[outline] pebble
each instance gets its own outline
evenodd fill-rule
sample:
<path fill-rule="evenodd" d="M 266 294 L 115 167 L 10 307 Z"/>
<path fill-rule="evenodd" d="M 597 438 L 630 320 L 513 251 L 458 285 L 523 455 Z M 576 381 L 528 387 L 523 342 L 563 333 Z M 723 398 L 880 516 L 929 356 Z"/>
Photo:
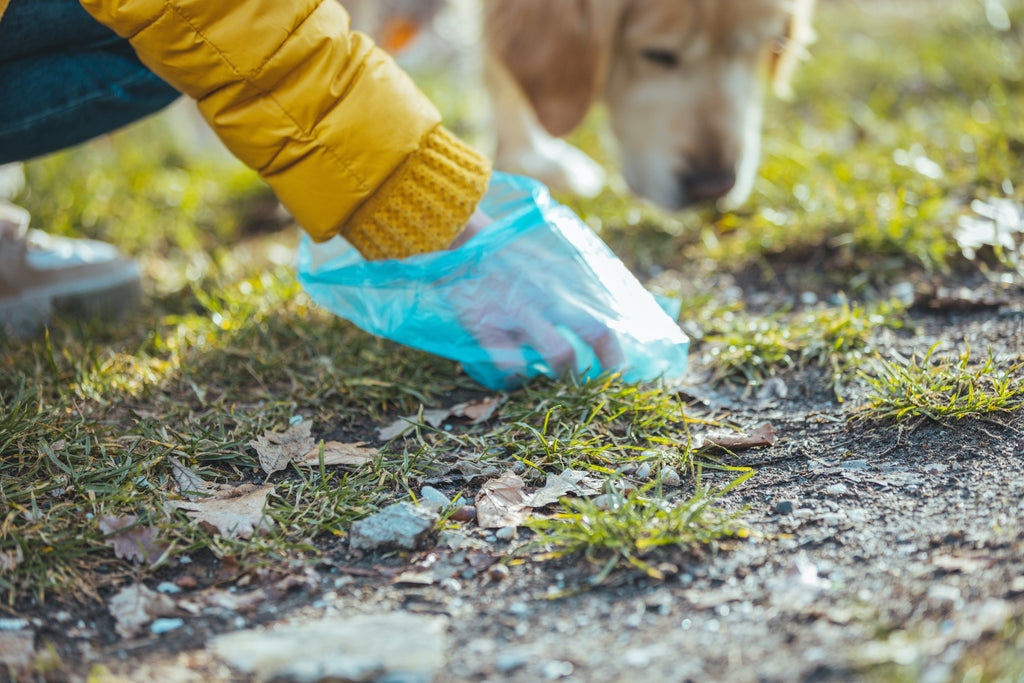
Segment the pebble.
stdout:
<path fill-rule="evenodd" d="M 453 504 L 447 496 L 437 489 L 431 486 L 425 486 L 421 488 L 421 500 L 428 502 L 437 509 L 445 508 Z"/>
<path fill-rule="evenodd" d="M 487 574 L 490 580 L 495 581 L 501 581 L 509 577 L 510 571 L 506 565 L 502 564 L 494 564 L 488 569 Z"/>
<path fill-rule="evenodd" d="M 678 472 L 672 468 L 666 467 L 662 469 L 661 474 L 662 484 L 668 486 L 680 486 L 682 482 Z"/>
<path fill-rule="evenodd" d="M 948 470 L 948 465 L 937 463 L 931 463 L 925 466 L 924 471 L 929 474 L 935 475 L 943 473 Z"/>
<path fill-rule="evenodd" d="M 514 526 L 506 526 L 496 531 L 495 536 L 498 540 L 505 541 L 510 541 L 516 538 L 517 534 L 517 528 Z"/>
<path fill-rule="evenodd" d="M 634 473 L 634 476 L 640 479 L 647 479 L 650 477 L 652 469 L 650 463 L 645 462 L 638 466 Z"/>
<path fill-rule="evenodd" d="M 566 677 L 572 674 L 574 670 L 574 666 L 571 662 L 558 660 L 549 661 L 542 665 L 541 669 L 541 673 L 544 678 L 548 680 L 553 680 Z"/>
<path fill-rule="evenodd" d="M 825 493 L 828 495 L 837 496 L 841 496 L 849 494 L 849 488 L 845 484 L 839 483 L 828 485 L 825 489 Z"/>
<path fill-rule="evenodd" d="M 477 511 L 475 506 L 467 505 L 463 505 L 452 514 L 451 519 L 458 522 L 468 522 L 476 519 Z"/>
<path fill-rule="evenodd" d="M 168 594 L 174 594 L 182 592 L 182 587 L 175 583 L 167 582 L 162 582 L 156 588 L 157 592 Z"/>
<path fill-rule="evenodd" d="M 786 501 L 779 501 L 774 505 L 775 512 L 781 515 L 787 515 L 793 513 L 795 506 L 792 501 L 784 500 Z"/>
<path fill-rule="evenodd" d="M 350 530 L 350 548 L 354 550 L 374 550 L 388 548 L 396 548 L 408 550 L 414 550 L 420 547 L 433 528 L 438 518 L 438 513 L 414 506 L 403 501 L 392 505 L 371 516 L 353 523 Z"/>
<path fill-rule="evenodd" d="M 509 673 L 523 667 L 530 661 L 530 657 L 527 652 L 520 650 L 512 650 L 498 655 L 495 661 L 495 668 L 498 673 Z"/>
<path fill-rule="evenodd" d="M 185 624 L 182 618 L 159 618 L 154 620 L 150 626 L 151 633 L 155 635 L 160 635 L 180 628 Z"/>
<path fill-rule="evenodd" d="M 198 584 L 196 578 L 189 574 L 184 574 L 175 580 L 175 585 L 184 590 L 191 590 L 196 588 Z"/>

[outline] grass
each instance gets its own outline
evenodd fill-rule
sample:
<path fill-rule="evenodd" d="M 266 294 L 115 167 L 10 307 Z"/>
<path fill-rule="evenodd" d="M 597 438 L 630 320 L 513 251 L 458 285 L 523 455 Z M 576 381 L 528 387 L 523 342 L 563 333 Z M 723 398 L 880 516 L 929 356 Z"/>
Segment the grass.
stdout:
<path fill-rule="evenodd" d="M 997 363 L 992 354 L 982 362 L 972 361 L 969 345 L 959 356 L 939 355 L 937 343 L 920 359 L 916 354 L 909 359 L 894 361 L 879 360 L 876 372 L 864 377 L 871 387 L 867 406 L 862 409 L 862 416 L 873 419 L 901 421 L 925 418 L 944 423 L 954 420 L 991 418 L 1001 414 L 1013 413 L 1024 407 L 1024 380 L 1021 363 L 1008 366 Z"/>
<path fill-rule="evenodd" d="M 98 141 L 26 164 L 27 190 L 14 199 L 31 210 L 35 224 L 53 232 L 110 240 L 142 262 L 148 290 L 142 309 L 108 325 L 56 319 L 44 339 L 0 342 L 0 557 L 21 555 L 21 564 L 0 576 L 0 603 L 15 612 L 52 597 L 92 599 L 111 583 L 154 572 L 115 558 L 96 522 L 104 515 L 135 515 L 173 546 L 169 557 L 231 557 L 245 563 L 315 557 L 356 518 L 415 488 L 417 478 L 459 458 L 477 458 L 504 468 L 525 462 L 528 475 L 580 467 L 613 479 L 622 464 L 655 459 L 692 475 L 698 465 L 687 446 L 692 419 L 682 401 L 666 387 L 626 385 L 613 376 L 586 383 L 538 381 L 506 397 L 498 418 L 483 425 L 420 429 L 367 469 L 288 470 L 273 477 L 267 513 L 276 522 L 274 532 L 243 543 L 208 534 L 166 504 L 173 498 L 171 458 L 181 460 L 212 482 L 263 481 L 248 441 L 269 429 L 283 430 L 296 415 L 312 421 L 317 436 L 354 441 L 373 439 L 376 427 L 426 406 L 448 405 L 482 392 L 454 363 L 375 339 L 317 309 L 297 287 L 290 264 L 299 233 L 277 214 L 266 186 L 240 164 L 177 141 L 166 118 L 155 118 Z M 1006 2 L 1014 28 L 1004 32 L 987 23 L 975 3 L 929 3 L 928 31 L 919 16 L 890 7 L 877 13 L 840 3 L 822 4 L 814 56 L 798 73 L 796 101 L 769 103 L 761 179 L 749 204 L 740 211 L 664 214 L 614 188 L 590 201 L 565 198 L 640 275 L 681 271 L 691 276 L 658 287 L 685 300 L 684 318 L 704 330 L 694 351 L 711 355 L 718 380 L 753 384 L 796 368 L 824 368 L 827 383 L 841 396 L 854 368 L 872 355 L 879 330 L 899 326 L 905 314 L 884 295 L 892 283 L 975 266 L 965 260 L 950 234 L 972 200 L 1002 197 L 1024 202 L 1024 187 L 1014 181 L 1024 143 L 1024 75 L 1024 1 Z M 583 500 L 567 503 L 565 518 L 540 531 L 558 551 L 590 553 L 602 566 L 658 568 L 646 558 L 659 544 L 708 543 L 733 529 L 711 503 L 723 490 L 676 502 L 649 488 L 604 511 Z M 724 293 L 723 278 L 752 278 L 787 295 L 806 286 L 827 301 L 841 292 L 849 303 L 811 307 L 757 307 Z M 948 369 L 973 377 L 972 401 L 1017 368 L 990 358 L 983 373 L 950 360 Z M 574 139 L 603 162 L 612 160 L 599 110 Z M 874 378 L 888 386 L 904 380 L 930 396 L 930 364 Z M 453 128 L 467 132 L 464 97 L 435 96 L 454 117 Z M 1019 405 L 1019 385 L 1010 383 L 1007 406 Z"/>
<path fill-rule="evenodd" d="M 672 501 L 666 498 L 658 481 L 624 495 L 611 485 L 604 496 L 596 499 L 566 499 L 561 502 L 566 510 L 551 517 L 532 520 L 527 525 L 538 534 L 530 543 L 530 548 L 544 548 L 546 559 L 578 554 L 601 568 L 591 579 L 592 584 L 602 583 L 616 568 L 634 568 L 655 579 L 665 579 L 665 572 L 658 564 L 682 553 L 697 555 L 712 547 L 722 538 L 746 535 L 746 531 L 736 521 L 737 515 L 727 513 L 713 505 L 714 501 L 753 476 L 751 470 L 719 490 L 703 488 L 698 481 L 695 493 L 689 499 Z"/>

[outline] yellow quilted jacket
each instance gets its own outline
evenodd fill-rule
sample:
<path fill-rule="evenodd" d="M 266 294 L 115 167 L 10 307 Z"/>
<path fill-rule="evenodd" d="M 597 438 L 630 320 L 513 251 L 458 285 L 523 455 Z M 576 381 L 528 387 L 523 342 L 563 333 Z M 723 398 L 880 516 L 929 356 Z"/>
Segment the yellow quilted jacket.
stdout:
<path fill-rule="evenodd" d="M 172 86 L 195 99 L 202 114 L 235 156 L 259 172 L 299 224 L 317 241 L 341 233 L 369 259 L 398 257 L 445 248 L 461 229 L 485 191 L 490 170 L 486 161 L 440 125 L 441 115 L 393 60 L 361 33 L 349 31 L 348 15 L 336 0 L 80 0 L 85 9 L 132 44 L 143 63 Z M 0 0 L 0 18 L 9 1 Z"/>

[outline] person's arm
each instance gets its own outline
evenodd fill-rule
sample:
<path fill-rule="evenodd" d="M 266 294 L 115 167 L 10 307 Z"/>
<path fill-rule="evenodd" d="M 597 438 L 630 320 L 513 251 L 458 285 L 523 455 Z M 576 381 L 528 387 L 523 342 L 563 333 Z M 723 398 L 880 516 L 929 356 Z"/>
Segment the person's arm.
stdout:
<path fill-rule="evenodd" d="M 229 3 L 204 0 L 81 0 L 83 6 L 98 20 L 130 40 L 143 63 L 174 87 L 197 100 L 202 114 L 231 151 L 265 179 L 296 220 L 317 241 L 341 233 L 368 259 L 396 258 L 447 248 L 465 225 L 486 189 L 490 171 L 487 161 L 441 126 L 439 113 L 394 61 L 362 34 L 349 31 L 348 16 L 336 0 L 238 0 Z"/>

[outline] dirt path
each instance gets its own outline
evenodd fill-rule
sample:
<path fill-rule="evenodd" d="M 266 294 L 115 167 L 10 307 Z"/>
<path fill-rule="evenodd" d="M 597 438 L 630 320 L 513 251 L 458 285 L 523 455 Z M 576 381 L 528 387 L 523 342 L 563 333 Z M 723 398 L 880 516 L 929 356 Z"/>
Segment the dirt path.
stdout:
<path fill-rule="evenodd" d="M 209 648 L 210 636 L 260 624 L 292 625 L 395 613 L 421 617 L 430 634 L 411 633 L 428 651 L 427 661 L 403 672 L 381 668 L 337 680 L 398 681 L 635 681 L 948 680 L 1024 670 L 1019 647 L 1024 599 L 1024 420 L 1020 415 L 1003 424 L 968 422 L 946 426 L 924 421 L 904 429 L 848 421 L 858 395 L 839 405 L 823 390 L 820 379 L 803 374 L 784 378 L 788 397 L 767 399 L 720 392 L 713 410 L 694 402 L 690 410 L 727 418 L 742 428 L 770 421 L 779 439 L 773 446 L 750 451 L 730 463 L 755 467 L 758 473 L 723 501 L 751 530 L 750 539 L 726 543 L 716 556 L 679 563 L 664 582 L 626 572 L 613 575 L 603 587 L 584 589 L 595 569 L 583 560 L 513 561 L 506 571 L 491 564 L 523 542 L 526 534 L 504 541 L 483 530 L 444 532 L 423 551 L 405 556 L 353 555 L 340 540 L 294 591 L 260 604 L 242 617 L 237 609 L 210 610 L 168 634 L 82 647 L 81 674 L 100 661 L 104 671 L 128 680 L 258 680 L 228 667 Z M 925 352 L 934 342 L 991 344 L 994 354 L 1021 356 L 1024 300 L 986 311 L 916 311 L 909 332 L 890 333 L 885 342 L 904 353 Z M 432 566 L 450 570 L 411 578 L 404 571 Z M 107 628 L 110 618 L 97 614 L 82 630 Z M 705 481 L 725 484 L 729 475 L 706 470 Z M 295 674 L 282 680 L 328 680 Z"/>

